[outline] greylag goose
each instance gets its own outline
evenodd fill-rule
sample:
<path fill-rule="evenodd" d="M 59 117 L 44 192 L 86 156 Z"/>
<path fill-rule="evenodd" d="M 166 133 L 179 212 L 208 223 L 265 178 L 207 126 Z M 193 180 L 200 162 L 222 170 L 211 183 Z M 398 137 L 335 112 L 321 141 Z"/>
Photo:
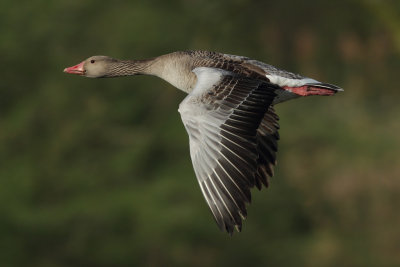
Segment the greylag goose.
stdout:
<path fill-rule="evenodd" d="M 319 95 L 329 96 L 343 90 L 340 87 L 295 74 L 247 57 L 204 51 L 185 51 L 172 53 L 145 60 L 120 60 L 105 56 L 93 56 L 74 66 L 65 68 L 64 72 L 93 78 L 112 77 L 146 74 L 159 77 L 188 94 L 180 104 L 178 109 L 189 137 L 190 153 L 194 171 L 205 199 L 220 229 L 232 234 L 233 230 L 241 231 L 242 221 L 247 215 L 246 206 L 251 200 L 250 189 L 255 186 L 259 189 L 269 184 L 269 178 L 273 176 L 273 168 L 276 163 L 277 142 L 279 138 L 278 130 L 279 128 L 278 119 L 273 106 L 278 103 L 303 96 Z"/>

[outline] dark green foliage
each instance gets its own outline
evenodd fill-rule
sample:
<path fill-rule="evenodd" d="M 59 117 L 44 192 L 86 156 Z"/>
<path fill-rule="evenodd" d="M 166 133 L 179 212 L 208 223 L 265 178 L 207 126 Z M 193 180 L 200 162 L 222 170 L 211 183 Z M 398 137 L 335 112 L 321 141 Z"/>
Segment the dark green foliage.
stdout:
<path fill-rule="evenodd" d="M 246 0 L 192 1 L 70 1 L 16 1 L 4 0 L 0 5 L 0 266 L 315 266 L 400 266 L 400 194 L 400 148 L 399 97 L 400 7 L 397 1 L 340 0 L 336 1 L 250 1 Z M 164 82 L 153 77 L 130 77 L 114 79 L 86 79 L 62 73 L 63 68 L 75 64 L 92 55 L 101 54 L 118 58 L 139 59 L 185 49 L 202 49 L 247 56 L 342 87 L 346 90 L 333 97 L 311 97 L 276 106 L 281 126 L 277 169 L 268 190 L 253 191 L 253 200 L 241 233 L 230 237 L 219 231 L 202 196 L 191 166 L 187 136 L 176 108 L 185 95 Z"/>

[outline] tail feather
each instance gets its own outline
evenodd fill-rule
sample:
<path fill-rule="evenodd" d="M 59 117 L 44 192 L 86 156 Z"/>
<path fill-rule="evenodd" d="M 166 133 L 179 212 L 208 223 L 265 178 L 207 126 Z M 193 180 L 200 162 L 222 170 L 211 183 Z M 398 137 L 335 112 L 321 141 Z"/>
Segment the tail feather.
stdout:
<path fill-rule="evenodd" d="M 315 87 L 329 89 L 337 91 L 345 91 L 342 88 L 332 84 L 326 83 L 322 83 L 318 82 L 316 83 L 307 83 L 306 85 Z"/>

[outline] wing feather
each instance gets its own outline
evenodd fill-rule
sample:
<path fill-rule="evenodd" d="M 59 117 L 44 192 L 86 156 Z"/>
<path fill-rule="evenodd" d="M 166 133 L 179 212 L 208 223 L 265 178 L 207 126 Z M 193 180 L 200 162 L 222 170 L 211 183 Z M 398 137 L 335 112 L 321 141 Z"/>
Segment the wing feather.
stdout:
<path fill-rule="evenodd" d="M 273 176 L 273 169 L 276 164 L 276 155 L 278 147 L 277 143 L 279 139 L 279 126 L 278 122 L 279 118 L 276 114 L 272 106 L 270 106 L 268 110 L 265 114 L 263 118 L 257 131 L 257 149 L 259 154 L 258 163 L 258 168 L 256 176 L 256 188 L 261 189 L 263 183 L 267 188 L 269 184 L 269 178 Z"/>
<path fill-rule="evenodd" d="M 235 228 L 240 231 L 243 218 L 247 216 L 246 204 L 251 202 L 250 188 L 255 186 L 259 187 L 261 183 L 266 183 L 266 177 L 271 173 L 270 168 L 271 160 L 275 161 L 276 144 L 275 140 L 271 141 L 267 135 L 275 136 L 275 114 L 270 112 L 276 89 L 273 85 L 261 80 L 246 78 L 222 70 L 202 67 L 194 70 L 198 79 L 197 85 L 193 90 L 181 103 L 179 109 L 185 127 L 189 136 L 190 150 L 193 166 L 203 194 L 219 227 L 231 234 Z"/>

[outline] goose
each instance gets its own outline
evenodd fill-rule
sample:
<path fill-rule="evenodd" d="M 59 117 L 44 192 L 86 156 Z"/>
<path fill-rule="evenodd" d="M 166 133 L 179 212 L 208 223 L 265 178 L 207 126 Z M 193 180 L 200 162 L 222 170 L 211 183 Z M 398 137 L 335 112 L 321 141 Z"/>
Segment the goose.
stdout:
<path fill-rule="evenodd" d="M 99 78 L 138 75 L 151 75 L 159 77 L 179 89 L 187 93 L 178 110 L 189 137 L 190 154 L 195 174 L 204 197 L 219 228 L 231 235 L 236 229 L 239 233 L 242 228 L 242 222 L 247 216 L 246 206 L 251 202 L 250 189 L 257 187 L 260 191 L 263 185 L 268 188 L 269 179 L 273 176 L 279 137 L 279 118 L 274 109 L 274 105 L 292 99 L 312 95 L 329 96 L 344 90 L 336 85 L 325 83 L 280 69 L 268 64 L 246 57 L 207 51 L 179 51 L 144 60 L 120 60 L 106 56 L 92 56 L 78 64 L 64 69 L 64 72 L 92 78 Z"/>

